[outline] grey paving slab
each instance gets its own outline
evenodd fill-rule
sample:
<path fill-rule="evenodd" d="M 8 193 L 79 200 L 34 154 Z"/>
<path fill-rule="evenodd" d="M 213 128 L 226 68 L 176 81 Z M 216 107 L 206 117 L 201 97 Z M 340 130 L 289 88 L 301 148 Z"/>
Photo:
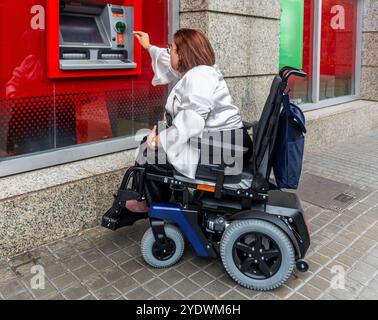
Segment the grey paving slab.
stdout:
<path fill-rule="evenodd" d="M 61 263 L 57 261 L 56 260 L 53 264 L 49 265 L 45 268 L 45 274 L 51 279 L 57 278 L 58 277 L 64 275 L 67 271 L 66 267 Z"/>
<path fill-rule="evenodd" d="M 222 282 L 217 280 L 214 281 L 203 287 L 207 290 L 206 291 L 210 292 L 216 296 L 218 298 L 219 298 L 227 293 L 231 288 Z"/>
<path fill-rule="evenodd" d="M 89 265 L 87 265 L 73 271 L 72 272 L 78 279 L 78 280 L 83 282 L 90 278 L 92 275 L 96 273 L 96 270 L 92 267 Z"/>
<path fill-rule="evenodd" d="M 96 291 L 93 293 L 95 297 L 99 300 L 114 300 L 120 297 L 121 296 L 120 292 L 110 285 L 108 286 Z"/>
<path fill-rule="evenodd" d="M 123 294 L 124 294 L 137 288 L 139 285 L 132 277 L 126 276 L 125 276 L 114 283 L 113 285 L 117 290 Z"/>
<path fill-rule="evenodd" d="M 83 284 L 89 291 L 94 292 L 99 290 L 107 286 L 108 286 L 109 283 L 103 278 L 103 276 L 97 273 L 93 274 L 93 275 L 82 282 Z"/>
<path fill-rule="evenodd" d="M 123 264 L 125 262 L 131 259 L 131 257 L 121 250 L 119 250 L 109 255 L 108 258 L 114 262 L 117 265 Z"/>
<path fill-rule="evenodd" d="M 108 268 L 101 272 L 102 277 L 107 281 L 111 283 L 116 281 L 124 277 L 126 274 L 122 269 L 116 266 L 111 266 L 113 267 Z"/>
<path fill-rule="evenodd" d="M 149 299 L 153 297 L 147 290 L 142 287 L 139 287 L 131 291 L 125 295 L 127 299 L 134 300 L 145 300 Z"/>
<path fill-rule="evenodd" d="M 133 274 L 133 279 L 134 279 L 140 283 L 140 284 L 144 284 L 154 278 L 154 274 L 149 270 L 147 269 L 143 269 L 138 271 L 134 273 Z"/>
<path fill-rule="evenodd" d="M 100 255 L 97 259 L 91 262 L 90 261 L 90 265 L 96 269 L 98 271 L 102 271 L 110 267 L 114 267 L 114 263 L 109 259 L 106 256 Z"/>
<path fill-rule="evenodd" d="M 170 285 L 173 285 L 178 282 L 184 279 L 185 277 L 184 275 L 178 272 L 175 269 L 171 269 L 159 276 L 162 280 Z"/>
<path fill-rule="evenodd" d="M 194 300 L 215 300 L 215 297 L 209 293 L 201 289 L 195 293 L 189 296 L 189 299 Z"/>
<path fill-rule="evenodd" d="M 186 297 L 190 295 L 192 293 L 200 289 L 200 286 L 199 286 L 189 279 L 186 278 L 177 284 L 172 287 L 181 294 Z"/>
<path fill-rule="evenodd" d="M 232 290 L 222 297 L 222 298 L 226 300 L 247 300 L 247 298 L 235 290 Z"/>
<path fill-rule="evenodd" d="M 62 291 L 67 288 L 71 286 L 77 282 L 77 278 L 75 278 L 72 274 L 68 273 L 53 279 L 52 281 L 51 279 L 52 284 L 60 291 Z"/>
<path fill-rule="evenodd" d="M 4 282 L 0 282 L 0 291 L 2 296 L 6 299 L 10 298 L 19 294 L 23 293 L 27 291 L 25 287 L 19 280 L 15 279 L 13 280 L 12 280 Z"/>
<path fill-rule="evenodd" d="M 158 295 L 157 296 L 158 299 L 163 300 L 179 300 L 183 299 L 183 295 L 182 295 L 175 290 L 173 289 L 169 289 L 164 292 Z"/>
<path fill-rule="evenodd" d="M 73 300 L 79 300 L 82 298 L 83 298 L 89 294 L 89 291 L 84 286 L 79 283 L 75 283 L 75 284 L 71 286 L 63 291 L 62 290 L 62 295 L 66 298 L 64 299 Z"/>
<path fill-rule="evenodd" d="M 158 278 L 156 278 L 144 284 L 144 288 L 148 291 L 155 296 L 156 296 L 166 290 L 169 286 L 168 284 L 164 282 L 160 279 Z"/>
<path fill-rule="evenodd" d="M 198 271 L 198 272 L 191 275 L 190 278 L 193 281 L 198 284 L 202 286 L 206 285 L 214 280 L 214 278 L 207 273 L 203 271 Z"/>

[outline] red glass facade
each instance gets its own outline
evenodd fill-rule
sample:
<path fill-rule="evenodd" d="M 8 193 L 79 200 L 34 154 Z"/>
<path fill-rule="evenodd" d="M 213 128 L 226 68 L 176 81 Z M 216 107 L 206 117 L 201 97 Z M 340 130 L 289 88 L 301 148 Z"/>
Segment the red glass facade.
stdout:
<path fill-rule="evenodd" d="M 0 0 L 0 159 L 86 143 L 134 135 L 139 128 L 149 128 L 162 114 L 167 92 L 167 86 L 152 87 L 151 82 L 153 73 L 148 52 L 142 51 L 142 75 L 92 77 L 61 79 L 48 78 L 48 63 L 46 29 L 46 0 L 25 0 L 16 2 L 9 0 Z M 159 46 L 166 46 L 168 39 L 168 0 L 143 0 L 142 5 L 142 30 L 149 33 L 152 42 Z"/>

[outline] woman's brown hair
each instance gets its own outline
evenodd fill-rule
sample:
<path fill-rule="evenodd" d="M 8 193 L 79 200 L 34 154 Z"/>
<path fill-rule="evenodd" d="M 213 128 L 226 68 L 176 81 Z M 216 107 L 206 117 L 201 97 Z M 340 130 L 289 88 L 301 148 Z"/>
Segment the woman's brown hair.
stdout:
<path fill-rule="evenodd" d="M 215 54 L 210 42 L 206 36 L 201 32 L 197 30 L 193 29 L 184 28 L 177 31 L 174 35 L 174 42 L 177 48 L 177 53 L 179 57 L 178 70 L 182 75 L 194 67 L 201 65 L 205 65 L 212 66 L 215 64 Z"/>

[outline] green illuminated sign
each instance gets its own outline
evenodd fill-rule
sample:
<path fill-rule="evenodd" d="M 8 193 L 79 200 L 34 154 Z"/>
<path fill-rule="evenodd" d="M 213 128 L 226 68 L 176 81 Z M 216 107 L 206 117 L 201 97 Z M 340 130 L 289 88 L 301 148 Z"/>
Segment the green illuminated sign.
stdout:
<path fill-rule="evenodd" d="M 296 67 L 294 68 L 302 69 L 303 55 L 303 35 L 304 13 L 304 0 L 281 0 L 281 10 L 280 33 L 280 68 L 287 66 Z"/>

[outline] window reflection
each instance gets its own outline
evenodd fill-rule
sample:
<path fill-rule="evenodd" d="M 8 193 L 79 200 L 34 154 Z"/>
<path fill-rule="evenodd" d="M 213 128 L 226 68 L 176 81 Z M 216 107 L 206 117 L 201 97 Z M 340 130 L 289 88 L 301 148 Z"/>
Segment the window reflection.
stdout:
<path fill-rule="evenodd" d="M 356 57 L 356 37 L 357 15 L 357 1 L 353 0 L 323 0 L 322 15 L 321 57 L 320 72 L 320 100 L 343 96 L 355 94 L 354 82 Z"/>

